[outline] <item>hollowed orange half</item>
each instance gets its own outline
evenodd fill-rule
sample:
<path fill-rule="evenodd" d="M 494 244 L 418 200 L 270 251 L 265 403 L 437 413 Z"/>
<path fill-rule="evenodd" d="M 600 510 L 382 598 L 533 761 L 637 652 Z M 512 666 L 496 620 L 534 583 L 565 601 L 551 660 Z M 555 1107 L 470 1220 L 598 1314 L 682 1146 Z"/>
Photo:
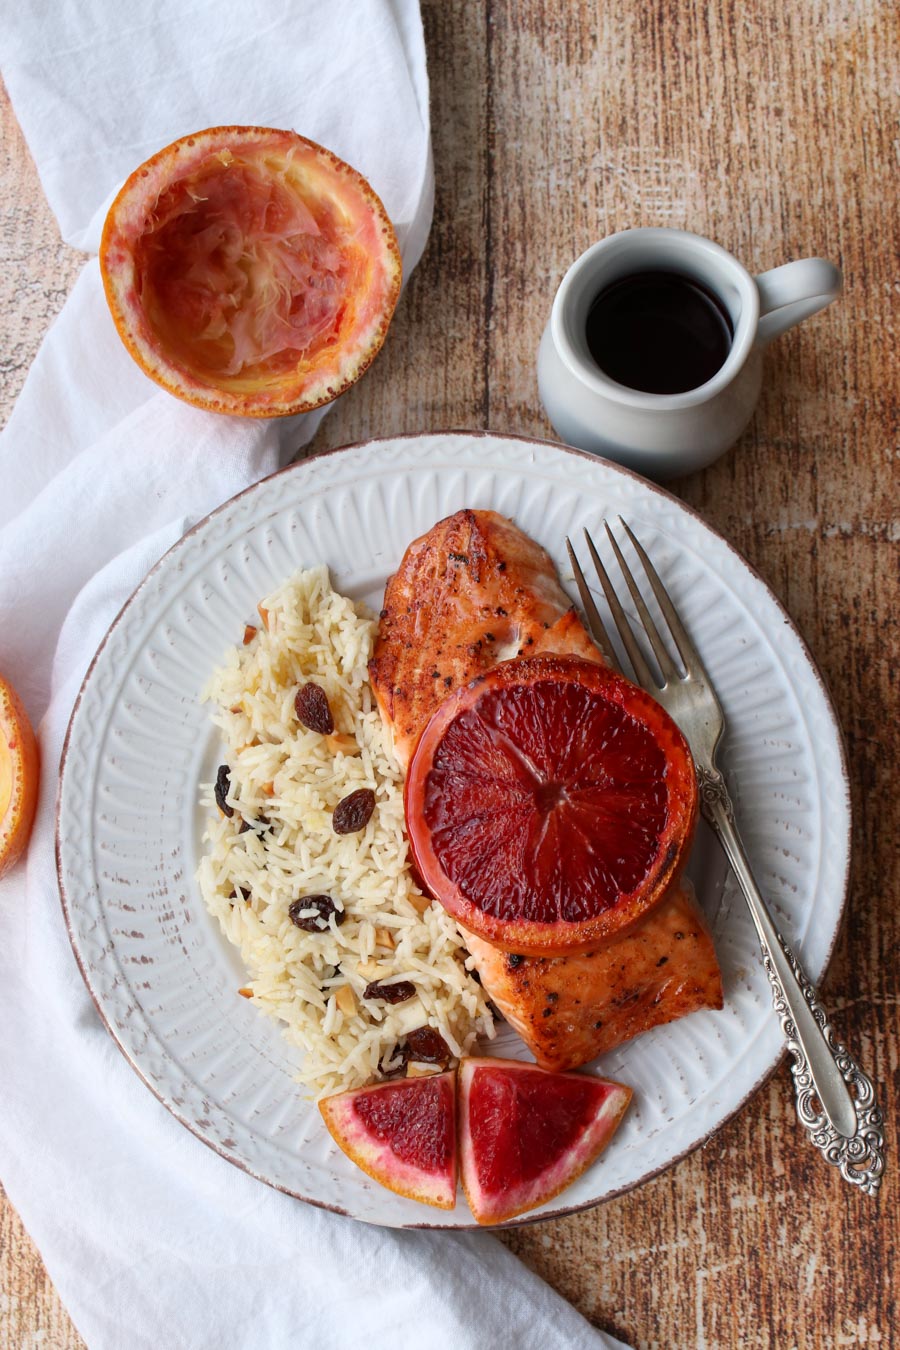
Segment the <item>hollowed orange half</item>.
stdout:
<path fill-rule="evenodd" d="M 363 177 L 325 148 L 290 131 L 235 126 L 211 128 L 180 139 L 151 157 L 129 177 L 110 208 L 101 238 L 100 265 L 112 317 L 124 344 L 146 374 L 174 395 L 210 411 L 264 418 L 299 413 L 332 400 L 353 383 L 372 362 L 384 340 L 401 287 L 401 262 L 395 234 L 381 201 Z"/>

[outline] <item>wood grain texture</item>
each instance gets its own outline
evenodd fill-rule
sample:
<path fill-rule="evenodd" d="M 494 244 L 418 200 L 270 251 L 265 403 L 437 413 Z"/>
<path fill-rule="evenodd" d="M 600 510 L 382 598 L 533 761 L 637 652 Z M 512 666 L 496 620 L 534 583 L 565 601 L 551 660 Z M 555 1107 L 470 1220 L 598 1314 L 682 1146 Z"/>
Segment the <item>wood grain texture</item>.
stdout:
<path fill-rule="evenodd" d="M 538 401 L 533 359 L 554 290 L 569 263 L 592 241 L 619 228 L 655 224 L 683 226 L 714 237 L 756 272 L 808 253 L 831 257 L 843 267 L 846 291 L 840 302 L 779 340 L 769 355 L 764 394 L 753 423 L 737 447 L 712 467 L 673 487 L 743 551 L 788 607 L 826 676 L 845 729 L 852 777 L 854 848 L 848 917 L 823 990 L 835 1021 L 877 1083 L 888 1124 L 889 1169 L 878 1201 L 854 1194 L 799 1136 L 786 1066 L 706 1147 L 639 1190 L 588 1213 L 513 1231 L 503 1241 L 593 1320 L 647 1350 L 742 1348 L 796 1350 L 900 1345 L 895 1252 L 900 1248 L 896 1162 L 900 940 L 896 758 L 898 567 L 897 195 L 896 116 L 898 29 L 896 6 L 876 0 L 816 0 L 793 6 L 775 0 L 597 5 L 577 0 L 425 0 L 437 187 L 434 230 L 376 366 L 337 406 L 319 432 L 316 449 L 394 432 L 464 427 L 552 436 Z M 3 105 L 0 301 L 4 328 L 2 408 L 7 412 L 41 335 L 79 271 L 80 257 L 62 247 L 7 103 Z M 0 1345 L 70 1349 L 80 1345 L 15 1214 L 0 1205 Z"/>

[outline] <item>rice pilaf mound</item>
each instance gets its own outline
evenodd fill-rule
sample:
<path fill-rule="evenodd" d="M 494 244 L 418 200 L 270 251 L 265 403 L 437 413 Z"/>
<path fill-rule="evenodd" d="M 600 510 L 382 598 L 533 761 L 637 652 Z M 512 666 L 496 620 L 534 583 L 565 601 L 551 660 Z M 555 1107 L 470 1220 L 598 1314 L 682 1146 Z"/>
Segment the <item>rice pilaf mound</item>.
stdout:
<path fill-rule="evenodd" d="M 243 992 L 261 1010 L 282 1022 L 286 1038 L 305 1052 L 299 1078 L 317 1097 L 361 1086 L 404 1063 L 400 1048 L 410 1031 L 434 1027 L 457 1058 L 468 1051 L 478 1036 L 493 1036 L 493 1020 L 484 993 L 463 965 L 468 956 L 454 921 L 418 889 L 409 866 L 403 807 L 403 774 L 392 753 L 366 674 L 376 625 L 355 603 L 333 591 L 324 566 L 296 573 L 260 604 L 260 622 L 245 631 L 245 644 L 231 650 L 202 693 L 216 706 L 212 718 L 223 734 L 225 774 L 219 775 L 219 808 L 214 784 L 204 786 L 203 802 L 211 810 L 198 877 L 203 899 L 227 938 L 238 947 L 249 975 Z M 331 735 L 309 729 L 299 721 L 295 705 L 298 689 L 311 680 L 325 692 L 334 723 Z M 374 792 L 375 808 L 362 830 L 338 835 L 331 818 L 338 803 L 361 788 Z M 307 932 L 289 917 L 294 901 L 329 896 L 335 911 L 317 920 L 317 908 L 294 906 L 295 918 L 323 924 L 322 931 Z M 366 992 L 374 984 L 407 995 L 395 1004 Z"/>

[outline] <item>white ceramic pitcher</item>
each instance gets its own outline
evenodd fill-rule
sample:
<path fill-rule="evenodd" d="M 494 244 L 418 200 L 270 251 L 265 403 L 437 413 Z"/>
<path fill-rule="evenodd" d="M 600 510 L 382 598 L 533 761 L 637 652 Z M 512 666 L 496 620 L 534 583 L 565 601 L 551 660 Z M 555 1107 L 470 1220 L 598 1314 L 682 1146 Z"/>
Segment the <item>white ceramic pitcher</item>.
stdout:
<path fill-rule="evenodd" d="M 736 259 L 716 243 L 695 234 L 669 228 L 638 228 L 611 235 L 591 247 L 570 267 L 558 289 L 538 353 L 538 380 L 541 399 L 554 429 L 567 443 L 617 461 L 649 477 L 666 478 L 708 465 L 734 443 L 751 418 L 761 387 L 763 350 L 770 341 L 796 323 L 822 309 L 840 294 L 840 270 L 825 259 L 812 258 L 791 262 L 753 277 Z M 625 387 L 605 375 L 588 350 L 586 331 L 587 314 L 599 293 L 619 278 L 650 271 L 674 272 L 697 280 L 718 296 L 730 316 L 734 336 L 728 356 L 715 375 L 704 384 L 681 393 L 660 395 Z"/>

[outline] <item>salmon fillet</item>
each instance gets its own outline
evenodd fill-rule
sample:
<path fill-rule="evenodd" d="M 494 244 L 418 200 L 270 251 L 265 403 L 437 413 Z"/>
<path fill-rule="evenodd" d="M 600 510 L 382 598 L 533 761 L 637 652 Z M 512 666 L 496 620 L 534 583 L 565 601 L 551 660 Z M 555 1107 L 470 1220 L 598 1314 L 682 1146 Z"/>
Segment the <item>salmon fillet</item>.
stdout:
<path fill-rule="evenodd" d="M 369 671 L 376 699 L 402 766 L 407 767 L 422 730 L 445 696 L 507 659 L 540 654 L 574 655 L 602 664 L 602 658 L 562 588 L 548 553 L 507 519 L 492 511 L 462 510 L 445 519 L 409 546 L 395 575 L 388 582 Z M 464 930 L 465 940 L 486 993 L 528 1045 L 540 1066 L 560 1070 L 577 1067 L 641 1032 L 701 1008 L 722 1008 L 721 976 L 709 932 L 689 884 L 680 879 L 641 925 L 596 952 L 557 958 L 510 956 Z"/>
<path fill-rule="evenodd" d="M 390 729 L 398 758 L 406 767 L 421 732 L 439 703 L 452 691 L 511 657 L 547 653 L 576 655 L 598 662 L 602 659 L 558 581 L 550 555 L 505 518 L 492 511 L 462 510 L 443 520 L 409 546 L 396 573 L 388 582 L 369 674 L 384 721 Z"/>
<path fill-rule="evenodd" d="M 721 976 L 707 925 L 694 897 L 690 881 L 682 879 L 640 926 L 595 952 L 560 958 L 510 956 L 472 934 L 466 934 L 466 942 L 487 994 L 527 1044 L 541 1067 L 561 1071 L 577 1067 L 647 1030 L 703 1008 L 722 1007 Z"/>

